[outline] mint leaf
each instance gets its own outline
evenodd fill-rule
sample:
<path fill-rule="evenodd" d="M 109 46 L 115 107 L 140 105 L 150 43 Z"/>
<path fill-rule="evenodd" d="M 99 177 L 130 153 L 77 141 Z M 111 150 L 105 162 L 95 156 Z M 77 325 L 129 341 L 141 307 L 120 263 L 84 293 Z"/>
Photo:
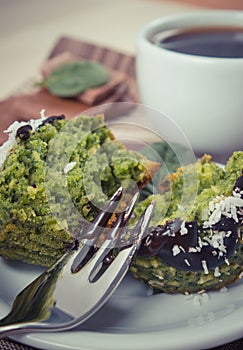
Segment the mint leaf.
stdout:
<path fill-rule="evenodd" d="M 109 75 L 108 71 L 104 67 L 104 66 L 98 63 L 89 61 L 84 61 L 80 62 L 73 62 L 65 64 L 60 67 L 54 71 L 42 82 L 42 86 L 46 87 L 51 93 L 57 96 L 62 97 L 74 97 L 85 91 L 85 90 L 106 84 L 109 79 Z"/>

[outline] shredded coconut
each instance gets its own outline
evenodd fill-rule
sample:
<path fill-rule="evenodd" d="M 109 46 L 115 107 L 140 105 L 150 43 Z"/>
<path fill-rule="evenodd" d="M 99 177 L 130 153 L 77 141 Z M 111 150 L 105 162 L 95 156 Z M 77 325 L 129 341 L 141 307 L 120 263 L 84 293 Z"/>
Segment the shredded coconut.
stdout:
<path fill-rule="evenodd" d="M 174 245 L 172 249 L 173 255 L 174 256 L 178 255 L 181 251 L 180 250 L 179 246 L 178 245 Z"/>
<path fill-rule="evenodd" d="M 224 231 L 214 232 L 210 237 L 204 237 L 204 240 L 208 242 L 213 248 L 216 248 L 221 252 L 227 253 L 226 246 L 224 244 L 224 239 L 226 235 L 226 232 Z"/>
<path fill-rule="evenodd" d="M 193 294 L 192 294 L 187 291 L 184 293 L 184 298 L 185 300 L 189 300 L 193 298 Z"/>
<path fill-rule="evenodd" d="M 180 231 L 181 235 L 184 235 L 188 233 L 188 230 L 185 226 L 185 221 L 183 221 L 181 225 Z"/>
<path fill-rule="evenodd" d="M 191 253 L 196 253 L 199 251 L 197 249 L 193 247 L 189 247 L 188 252 Z"/>
<path fill-rule="evenodd" d="M 65 166 L 63 170 L 64 172 L 64 174 L 66 174 L 70 171 L 75 167 L 77 163 L 75 162 L 71 162 L 69 163 Z"/>
<path fill-rule="evenodd" d="M 204 222 L 204 227 L 206 228 L 211 226 L 215 224 L 220 221 L 222 215 L 229 218 L 233 218 L 238 223 L 237 208 L 242 208 L 243 206 L 243 199 L 239 197 L 233 193 L 233 196 L 230 196 L 226 197 L 222 195 L 223 196 L 217 196 L 209 203 L 208 210 L 209 217 L 207 221 Z"/>
<path fill-rule="evenodd" d="M 209 273 L 206 260 L 203 260 L 201 261 L 203 269 L 205 274 L 208 274 Z"/>
<path fill-rule="evenodd" d="M 198 238 L 198 243 L 200 248 L 204 247 L 203 246 L 202 241 L 200 235 Z"/>
<path fill-rule="evenodd" d="M 219 277 L 221 274 L 219 270 L 219 267 L 217 266 L 214 271 L 214 275 L 215 277 Z"/>
<path fill-rule="evenodd" d="M 227 265 L 229 266 L 230 264 L 228 259 L 226 257 L 224 260 Z"/>
<path fill-rule="evenodd" d="M 185 264 L 189 266 L 191 266 L 190 261 L 189 263 L 188 259 L 184 259 Z"/>
<path fill-rule="evenodd" d="M 38 119 L 32 119 L 26 122 L 24 121 L 20 122 L 16 121 L 9 126 L 7 130 L 3 132 L 8 134 L 8 140 L 1 145 L 0 148 L 0 167 L 2 166 L 6 159 L 10 151 L 16 143 L 16 133 L 19 128 L 25 125 L 30 125 L 32 128 L 32 130 L 35 130 L 43 121 L 46 118 L 44 109 L 42 109 L 40 113 L 41 117 Z"/>
<path fill-rule="evenodd" d="M 233 191 L 233 196 L 239 198 L 241 198 L 241 193 Z"/>
<path fill-rule="evenodd" d="M 185 253 L 186 252 L 183 246 L 180 245 L 179 247 L 181 251 Z"/>

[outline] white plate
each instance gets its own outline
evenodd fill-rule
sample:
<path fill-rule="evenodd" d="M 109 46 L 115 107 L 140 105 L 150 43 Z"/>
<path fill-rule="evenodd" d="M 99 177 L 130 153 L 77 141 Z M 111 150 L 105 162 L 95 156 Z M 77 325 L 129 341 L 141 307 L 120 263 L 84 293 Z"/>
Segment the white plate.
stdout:
<path fill-rule="evenodd" d="M 75 330 L 61 333 L 52 333 L 32 334 L 14 337 L 14 339 L 24 344 L 48 350 L 66 349 L 71 350 L 138 350 L 191 350 L 204 349 L 223 344 L 242 337 L 243 331 L 242 317 L 243 313 L 243 279 L 224 292 L 212 292 L 202 296 L 194 295 L 189 298 L 182 295 L 172 295 L 160 294 L 149 296 L 148 289 L 145 285 L 135 280 L 131 276 L 127 276 L 115 293 L 103 308 L 82 326 Z M 8 310 L 13 298 L 17 292 L 40 272 L 40 268 L 18 263 L 7 262 L 0 258 L 0 313 L 2 317 Z M 70 298 L 72 295 L 72 286 L 70 286 Z"/>

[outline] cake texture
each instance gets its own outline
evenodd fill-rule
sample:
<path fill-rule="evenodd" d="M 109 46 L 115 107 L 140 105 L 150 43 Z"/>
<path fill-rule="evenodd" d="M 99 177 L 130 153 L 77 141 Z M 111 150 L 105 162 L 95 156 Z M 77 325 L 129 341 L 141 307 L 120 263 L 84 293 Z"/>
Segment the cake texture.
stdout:
<path fill-rule="evenodd" d="M 243 270 L 243 237 L 242 233 L 243 217 L 243 152 L 239 151 L 233 154 L 224 168 L 213 162 L 210 156 L 205 155 L 194 165 L 189 165 L 179 169 L 174 173 L 169 175 L 159 186 L 160 193 L 149 197 L 139 204 L 136 210 L 138 216 L 153 198 L 156 202 L 155 211 L 148 234 L 131 268 L 133 275 L 137 278 L 145 282 L 151 287 L 157 290 L 169 293 L 190 293 L 208 290 L 220 289 L 242 278 Z M 188 194 L 190 190 L 197 193 L 193 200 L 188 201 L 187 205 L 180 206 L 184 191 Z M 185 187 L 186 182 L 191 185 Z M 195 181 L 195 169 L 197 176 Z"/>
<path fill-rule="evenodd" d="M 66 121 L 64 116 L 54 116 L 46 118 L 42 115 L 40 120 L 14 125 L 8 131 L 10 135 L 9 140 L 1 148 L 0 189 L 0 255 L 7 258 L 45 266 L 49 266 L 57 260 L 74 241 L 78 235 L 83 224 L 88 221 L 92 221 L 118 187 L 122 185 L 126 188 L 134 184 L 140 188 L 147 184 L 158 169 L 159 164 L 151 161 L 138 153 L 127 150 L 123 144 L 115 140 L 113 135 L 105 123 L 102 115 L 92 117 L 84 115 L 80 115 L 72 120 Z"/>

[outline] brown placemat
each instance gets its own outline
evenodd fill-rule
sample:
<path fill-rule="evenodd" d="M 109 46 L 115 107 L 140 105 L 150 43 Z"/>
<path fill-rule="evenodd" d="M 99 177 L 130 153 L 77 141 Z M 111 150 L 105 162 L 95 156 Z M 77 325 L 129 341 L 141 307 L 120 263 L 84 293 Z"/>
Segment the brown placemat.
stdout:
<path fill-rule="evenodd" d="M 47 115 L 60 114 L 66 114 L 67 118 L 71 117 L 90 107 L 77 101 L 66 99 L 61 99 L 51 95 L 47 92 L 43 90 L 38 90 L 25 93 L 21 93 L 22 89 L 26 90 L 26 87 L 21 87 L 19 93 L 15 94 L 0 102 L 0 131 L 4 129 L 15 120 L 23 120 L 38 116 L 41 109 L 45 107 Z M 64 52 L 69 52 L 83 59 L 95 60 L 102 63 L 109 68 L 125 73 L 129 77 L 128 82 L 129 88 L 128 92 L 120 101 L 137 102 L 137 95 L 135 77 L 135 59 L 133 56 L 118 52 L 111 49 L 82 41 L 77 39 L 66 37 L 61 37 L 55 44 L 48 55 L 47 59 L 50 59 Z M 31 347 L 6 339 L 0 339 L 0 350 L 34 350 L 35 348 Z M 214 350 L 239 350 L 243 349 L 243 339 L 214 348 Z M 34 88 L 32 79 L 27 85 L 27 90 Z"/>
<path fill-rule="evenodd" d="M 83 41 L 77 39 L 64 36 L 59 39 L 49 54 L 48 58 L 52 58 L 66 51 L 67 51 L 79 57 L 84 59 L 97 61 L 102 63 L 106 66 L 111 68 L 115 70 L 121 71 L 125 73 L 134 79 L 135 77 L 135 58 L 134 56 L 119 52 L 115 50 L 106 47 Z"/>

